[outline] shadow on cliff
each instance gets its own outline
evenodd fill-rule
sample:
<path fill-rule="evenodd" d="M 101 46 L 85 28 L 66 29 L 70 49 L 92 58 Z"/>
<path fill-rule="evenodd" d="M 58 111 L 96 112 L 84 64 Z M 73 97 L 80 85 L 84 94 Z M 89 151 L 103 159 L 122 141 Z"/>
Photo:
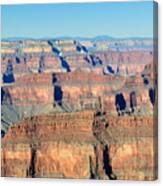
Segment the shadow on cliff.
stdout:
<path fill-rule="evenodd" d="M 110 164 L 110 160 L 108 151 L 108 147 L 106 144 L 103 151 L 103 163 L 104 167 L 103 167 L 107 176 L 108 176 L 110 180 L 116 180 L 117 179 L 115 175 L 113 174 L 112 167 Z"/>
<path fill-rule="evenodd" d="M 1 87 L 1 105 L 6 104 L 12 104 L 12 98 L 7 88 Z"/>
<path fill-rule="evenodd" d="M 155 90 L 152 88 L 150 88 L 149 91 L 149 95 L 150 101 L 154 107 L 155 99 Z"/>
<path fill-rule="evenodd" d="M 5 131 L 3 130 L 1 130 L 1 137 L 2 139 L 5 135 Z"/>
<path fill-rule="evenodd" d="M 111 65 L 107 66 L 107 69 L 109 73 L 114 74 L 115 74 L 115 73 L 112 67 L 110 66 Z"/>
<path fill-rule="evenodd" d="M 115 104 L 117 112 L 119 116 L 122 115 L 124 115 L 124 112 L 126 108 L 126 102 L 124 97 L 122 93 L 118 93 L 120 94 L 116 94 L 115 99 Z"/>
<path fill-rule="evenodd" d="M 60 57 L 61 64 L 64 69 L 66 69 L 66 72 L 71 72 L 71 71 L 70 67 L 68 63 L 65 59 L 64 57 L 60 56 L 59 59 Z"/>
<path fill-rule="evenodd" d="M 34 146 L 32 147 L 31 148 L 31 160 L 29 169 L 29 173 L 27 175 L 30 177 L 35 178 L 36 170 L 35 171 L 36 157 L 36 147 Z"/>
<path fill-rule="evenodd" d="M 45 55 L 43 51 L 40 56 L 39 63 L 38 73 L 43 73 L 45 70 Z"/>
<path fill-rule="evenodd" d="M 4 74 L 3 75 L 3 83 L 14 83 L 15 81 L 13 70 L 13 65 L 11 61 L 12 60 L 8 60 L 6 67 L 6 70 Z"/>
<path fill-rule="evenodd" d="M 135 109 L 137 106 L 137 102 L 136 95 L 135 91 L 134 91 L 130 93 L 130 102 L 131 112 L 134 113 Z"/>
<path fill-rule="evenodd" d="M 53 98 L 54 103 L 57 102 L 58 104 L 58 105 L 62 106 L 63 92 L 61 87 L 58 83 L 58 81 L 56 76 L 57 75 L 53 73 L 52 76 L 52 81 L 54 89 Z"/>
<path fill-rule="evenodd" d="M 49 44 L 51 48 L 53 53 L 55 53 L 53 54 L 58 56 L 60 53 L 60 51 L 54 46 L 52 41 L 49 40 L 48 43 Z"/>

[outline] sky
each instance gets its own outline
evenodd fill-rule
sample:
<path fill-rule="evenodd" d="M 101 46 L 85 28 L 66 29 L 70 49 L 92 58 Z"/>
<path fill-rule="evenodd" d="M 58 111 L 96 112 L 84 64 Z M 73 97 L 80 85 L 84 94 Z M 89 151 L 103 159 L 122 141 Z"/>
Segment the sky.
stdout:
<path fill-rule="evenodd" d="M 90 37 L 94 37 L 100 35 L 106 35 L 114 37 L 152 37 L 153 33 L 153 25 L 152 21 L 153 17 L 153 5 L 152 1 L 146 1 L 142 2 L 120 2 L 98 3 L 75 3 L 63 4 L 65 3 L 57 4 L 33 4 L 11 5 L 2 5 L 1 11 L 2 17 L 2 21 L 1 34 L 2 38 L 19 37 L 25 37 L 40 38 L 51 37 L 53 38 L 63 36 L 71 36 Z"/>

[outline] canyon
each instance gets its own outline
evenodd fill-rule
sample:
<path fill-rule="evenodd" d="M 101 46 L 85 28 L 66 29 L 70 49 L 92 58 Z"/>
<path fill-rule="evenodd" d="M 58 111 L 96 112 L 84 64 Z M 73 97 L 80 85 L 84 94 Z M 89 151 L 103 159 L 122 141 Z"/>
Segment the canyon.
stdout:
<path fill-rule="evenodd" d="M 1 174 L 5 177 L 30 177 L 93 179 L 112 179 L 135 180 L 155 180 L 157 177 L 157 61 L 151 48 L 151 40 L 139 41 L 130 40 L 108 41 L 93 40 L 87 41 L 83 40 L 60 40 L 36 40 L 2 41 L 2 55 L 1 64 L 2 68 L 1 107 L 1 134 L 2 138 L 1 157 Z"/>

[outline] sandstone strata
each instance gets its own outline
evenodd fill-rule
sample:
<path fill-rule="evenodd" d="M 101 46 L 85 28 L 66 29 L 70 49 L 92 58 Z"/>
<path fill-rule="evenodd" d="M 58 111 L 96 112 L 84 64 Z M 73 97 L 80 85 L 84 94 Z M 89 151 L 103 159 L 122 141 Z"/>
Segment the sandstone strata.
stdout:
<path fill-rule="evenodd" d="M 157 66 L 153 60 L 153 56 L 152 44 L 150 40 L 96 41 L 56 40 L 27 40 L 23 41 L 2 42 L 2 83 L 1 94 L 2 112 L 1 116 L 2 122 L 2 176 L 15 177 L 35 177 L 68 178 L 106 179 L 153 180 L 157 178 L 157 123 L 156 119 L 157 99 Z"/>
<path fill-rule="evenodd" d="M 155 146 L 156 132 L 154 130 L 152 117 L 122 117 L 118 118 L 114 116 L 106 116 L 107 120 L 103 121 L 100 116 L 91 111 L 85 111 L 85 112 L 54 114 L 37 116 L 35 117 L 26 119 L 18 124 L 13 125 L 5 136 L 2 141 L 2 176 L 31 177 L 46 177 L 69 178 L 86 178 L 109 179 L 124 179 L 147 180 L 152 180 L 156 178 L 156 174 L 155 169 L 157 165 L 155 158 Z"/>

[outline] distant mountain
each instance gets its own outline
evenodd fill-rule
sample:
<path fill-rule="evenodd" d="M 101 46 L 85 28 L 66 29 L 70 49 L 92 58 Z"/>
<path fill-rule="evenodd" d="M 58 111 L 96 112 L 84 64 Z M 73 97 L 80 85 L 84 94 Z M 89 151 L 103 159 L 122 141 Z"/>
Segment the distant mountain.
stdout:
<path fill-rule="evenodd" d="M 112 37 L 107 35 L 99 35 L 101 36 L 97 36 L 91 39 L 91 40 L 96 41 L 103 41 L 112 40 L 116 39 Z"/>
<path fill-rule="evenodd" d="M 26 40 L 34 40 L 34 38 L 26 37 L 9 37 L 7 38 L 3 38 L 0 40 L 5 41 L 13 41 Z"/>
<path fill-rule="evenodd" d="M 106 35 L 98 35 L 100 36 L 96 36 L 91 38 L 92 37 L 88 37 L 72 36 L 67 36 L 53 37 L 55 38 L 51 37 L 44 37 L 40 38 L 24 37 L 16 37 L 2 38 L 2 41 L 10 41 L 27 40 L 79 40 L 79 41 L 83 40 L 94 41 L 94 42 L 101 41 L 106 41 L 123 40 L 148 40 L 153 38 L 145 37 L 147 38 L 143 37 L 133 37 L 119 38 L 113 37 Z"/>

